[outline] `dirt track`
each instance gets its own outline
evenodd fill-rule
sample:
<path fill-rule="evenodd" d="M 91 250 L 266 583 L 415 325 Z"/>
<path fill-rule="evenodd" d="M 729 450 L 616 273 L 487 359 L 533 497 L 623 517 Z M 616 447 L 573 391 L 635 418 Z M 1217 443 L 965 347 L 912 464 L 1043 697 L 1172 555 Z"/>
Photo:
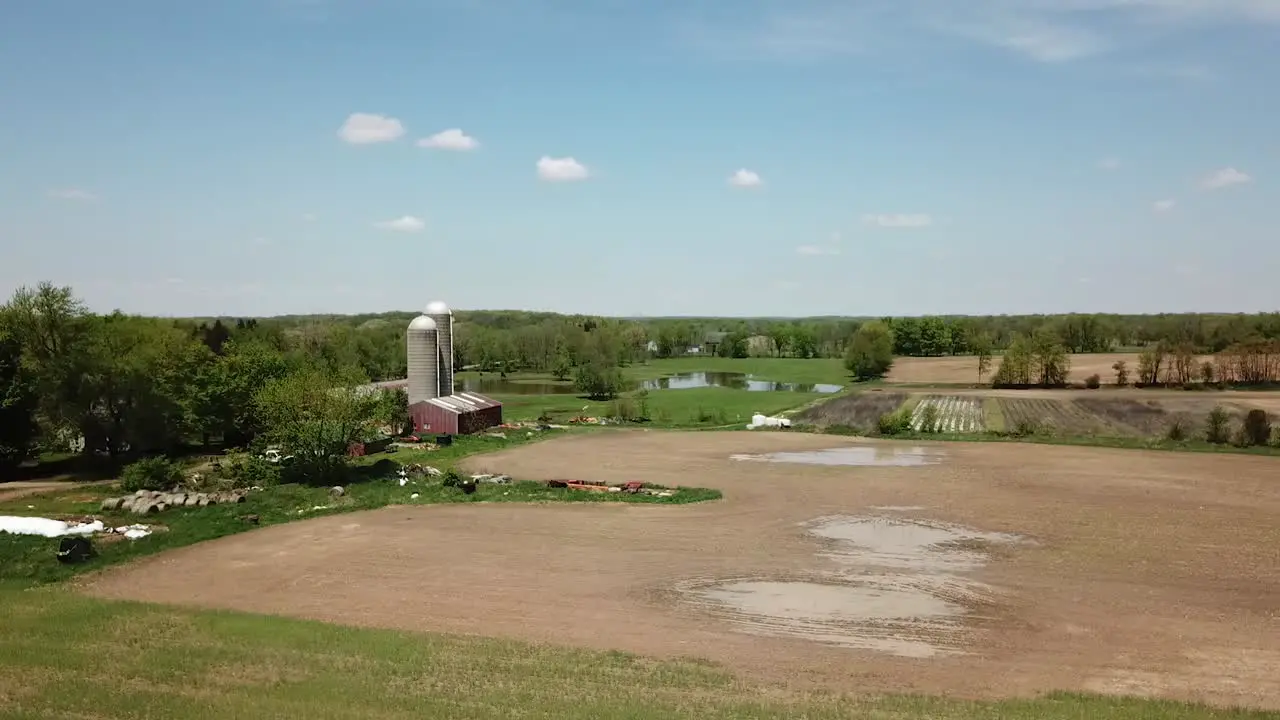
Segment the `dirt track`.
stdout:
<path fill-rule="evenodd" d="M 1280 460 L 1261 458 L 999 444 L 938 444 L 941 464 L 917 467 L 837 467 L 733 461 L 729 455 L 869 444 L 850 440 L 800 434 L 605 432 L 543 443 L 472 460 L 473 468 L 506 472 L 523 478 L 574 477 L 712 486 L 726 491 L 726 501 L 681 507 L 600 505 L 402 507 L 276 526 L 179 550 L 98 576 L 87 588 L 96 595 L 294 615 L 360 625 L 481 634 L 670 656 L 704 656 L 761 679 L 853 691 L 943 692 L 962 696 L 1023 695 L 1056 688 L 1147 694 L 1280 709 Z M 897 514 L 1026 536 L 1035 543 L 1001 548 L 975 576 L 995 589 L 963 622 L 963 657 L 908 658 L 784 637 L 759 636 L 674 592 L 677 585 L 707 579 L 774 579 L 830 570 L 838 564 L 800 524 L 823 516 L 885 514 L 884 505 Z"/>

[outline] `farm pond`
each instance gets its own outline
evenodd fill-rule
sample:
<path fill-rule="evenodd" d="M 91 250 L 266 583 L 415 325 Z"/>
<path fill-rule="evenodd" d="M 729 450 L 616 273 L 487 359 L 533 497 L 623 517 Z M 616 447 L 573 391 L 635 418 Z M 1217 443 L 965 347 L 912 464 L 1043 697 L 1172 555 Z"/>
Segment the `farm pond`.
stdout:
<path fill-rule="evenodd" d="M 684 373 L 634 383 L 627 389 L 662 390 L 676 390 L 715 387 L 719 387 L 756 392 L 793 392 L 831 394 L 842 390 L 843 386 L 834 384 L 781 382 L 759 379 L 751 375 L 742 373 L 705 371 Z M 457 382 L 461 390 L 483 394 L 530 395 L 579 394 L 572 382 L 535 381 L 527 382 L 491 374 L 480 377 L 459 378 Z"/>

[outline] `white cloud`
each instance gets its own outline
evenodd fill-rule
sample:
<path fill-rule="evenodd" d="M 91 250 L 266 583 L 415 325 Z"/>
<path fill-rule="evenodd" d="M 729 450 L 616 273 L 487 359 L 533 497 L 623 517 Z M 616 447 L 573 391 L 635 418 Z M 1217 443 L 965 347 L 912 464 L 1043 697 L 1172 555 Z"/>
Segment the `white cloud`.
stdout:
<path fill-rule="evenodd" d="M 50 190 L 49 193 L 50 197 L 68 200 L 83 201 L 95 201 L 99 199 L 97 195 L 81 189 L 73 188 Z"/>
<path fill-rule="evenodd" d="M 378 229 L 401 232 L 421 232 L 425 227 L 425 220 L 408 214 L 399 218 L 391 220 L 377 222 L 373 224 Z"/>
<path fill-rule="evenodd" d="M 461 129 L 452 128 L 444 130 L 429 137 L 418 140 L 416 144 L 420 147 L 446 150 L 467 151 L 479 148 L 479 142 L 473 137 L 465 134 Z"/>
<path fill-rule="evenodd" d="M 763 181 L 758 173 L 744 168 L 738 170 L 730 176 L 728 181 L 730 185 L 737 187 L 757 187 L 762 185 Z"/>
<path fill-rule="evenodd" d="M 382 115 L 363 113 L 353 113 L 346 120 L 338 132 L 339 137 L 346 142 L 353 144 L 367 144 L 394 141 L 405 135 L 405 129 L 400 120 Z"/>
<path fill-rule="evenodd" d="M 832 256 L 840 254 L 840 249 L 836 247 L 830 247 L 814 245 L 803 245 L 796 248 L 796 252 L 801 255 L 810 256 Z"/>
<path fill-rule="evenodd" d="M 1119 168 L 1121 164 L 1117 158 L 1104 158 L 1098 162 L 1098 168 L 1107 171 L 1113 171 Z"/>
<path fill-rule="evenodd" d="M 1201 187 L 1208 190 L 1213 190 L 1226 188 L 1231 186 L 1250 183 L 1254 179 L 1249 175 L 1232 167 L 1228 167 L 1217 171 L 1204 178 L 1201 183 Z"/>
<path fill-rule="evenodd" d="M 927 214 L 870 214 L 862 216 L 865 224 L 886 228 L 918 228 L 927 227 L 933 224 L 933 218 Z"/>
<path fill-rule="evenodd" d="M 1172 199 L 1162 199 L 1153 203 L 1152 207 L 1153 211 L 1161 213 L 1171 211 L 1176 205 L 1176 201 Z"/>
<path fill-rule="evenodd" d="M 588 178 L 590 174 L 588 168 L 572 157 L 556 158 L 544 156 L 537 161 L 537 173 L 541 179 L 554 182 L 579 181 Z"/>

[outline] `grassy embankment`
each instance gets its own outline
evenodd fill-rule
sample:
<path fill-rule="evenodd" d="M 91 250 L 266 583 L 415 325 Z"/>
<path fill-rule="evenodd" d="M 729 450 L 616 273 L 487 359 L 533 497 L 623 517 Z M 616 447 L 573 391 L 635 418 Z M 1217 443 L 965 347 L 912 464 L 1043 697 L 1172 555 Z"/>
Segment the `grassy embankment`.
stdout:
<path fill-rule="evenodd" d="M 350 628 L 314 622 L 228 612 L 199 611 L 86 598 L 59 587 L 17 590 L 0 585 L 0 607 L 5 607 L 5 622 L 0 624 L 0 718 L 106 717 L 227 718 L 543 718 L 561 720 L 608 718 L 851 718 L 961 720 L 1211 720 L 1276 718 L 1274 713 L 1221 710 L 1178 703 L 1067 695 L 1028 700 L 977 702 L 911 696 L 857 697 L 798 692 L 743 680 L 718 666 L 696 660 L 659 661 L 616 652 L 602 653 L 501 640 Z"/>
<path fill-rule="evenodd" d="M 682 504 L 720 498 L 720 491 L 685 487 L 671 497 L 621 493 L 604 493 L 550 488 L 539 482 L 517 482 L 506 485 L 480 484 L 472 495 L 455 488 L 444 487 L 439 478 L 419 477 L 402 487 L 395 472 L 402 465 L 420 463 L 446 471 L 466 456 L 503 449 L 544 437 L 542 433 L 530 437 L 513 431 L 508 438 L 478 436 L 457 438 L 453 445 L 432 451 L 405 450 L 363 458 L 343 497 L 331 496 L 329 489 L 290 484 L 250 493 L 245 503 L 216 505 L 203 508 L 174 508 L 153 516 L 141 517 L 125 512 L 100 513 L 101 499 L 122 494 L 114 484 L 74 487 L 0 502 L 0 514 L 63 518 L 93 516 L 114 527 L 136 523 L 161 526 L 158 532 L 137 540 L 114 538 L 95 541 L 96 557 L 84 564 L 69 566 L 55 562 L 56 539 L 0 533 L 0 581 L 49 582 L 146 555 L 264 526 L 322 515 L 370 509 L 391 505 L 485 502 L 614 502 Z M 256 525 L 246 518 L 257 515 Z"/>
<path fill-rule="evenodd" d="M 773 415 L 802 406 L 828 396 L 823 394 L 791 391 L 758 392 L 720 387 L 677 389 L 657 389 L 648 391 L 647 403 L 652 426 L 673 428 L 693 428 L 745 424 L 757 412 Z M 709 372 L 740 373 L 758 380 L 810 384 L 819 383 L 850 386 L 850 380 L 840 361 L 833 359 L 687 357 L 657 360 L 624 368 L 624 376 L 628 382 L 638 382 L 688 373 Z M 638 391 L 628 391 L 615 400 L 595 401 L 573 393 L 534 395 L 493 393 L 494 397 L 504 403 L 504 415 L 511 420 L 531 420 L 545 413 L 560 423 L 580 414 L 597 417 L 611 415 L 619 403 L 638 404 Z M 572 388 L 572 382 L 559 382 L 546 373 L 523 373 L 506 376 L 509 382 L 557 384 Z M 477 373 L 459 373 L 459 379 L 479 377 Z"/>

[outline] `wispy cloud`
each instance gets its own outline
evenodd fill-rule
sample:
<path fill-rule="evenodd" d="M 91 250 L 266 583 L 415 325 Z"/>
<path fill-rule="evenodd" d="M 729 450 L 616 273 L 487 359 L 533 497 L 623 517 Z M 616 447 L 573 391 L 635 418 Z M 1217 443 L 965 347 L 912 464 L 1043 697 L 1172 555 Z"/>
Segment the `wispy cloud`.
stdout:
<path fill-rule="evenodd" d="M 420 147 L 426 148 L 459 151 L 469 151 L 479 147 L 479 142 L 473 137 L 466 134 L 460 129 L 453 128 L 444 130 L 428 137 L 418 140 L 416 144 Z"/>
<path fill-rule="evenodd" d="M 399 119 L 382 115 L 358 112 L 350 115 L 338 131 L 339 137 L 344 141 L 351 144 L 368 144 L 386 142 L 397 140 L 405 134 L 405 128 Z"/>
<path fill-rule="evenodd" d="M 839 255 L 841 251 L 838 247 L 814 245 L 801 245 L 796 248 L 796 252 L 801 255 L 808 256 L 832 256 Z"/>
<path fill-rule="evenodd" d="M 1201 182 L 1201 188 L 1208 190 L 1216 190 L 1252 182 L 1253 178 L 1249 175 L 1232 167 L 1227 167 L 1209 174 Z"/>
<path fill-rule="evenodd" d="M 758 187 L 762 185 L 763 181 L 759 174 L 753 171 L 746 169 L 739 169 L 730 176 L 728 180 L 729 184 L 736 187 Z"/>
<path fill-rule="evenodd" d="M 744 9 L 735 4 L 733 13 L 698 18 L 684 24 L 685 36 L 705 46 L 723 50 L 738 49 L 781 58 L 828 57 L 880 49 L 901 42 L 928 40 L 928 36 L 949 36 L 990 46 L 1045 63 L 1062 63 L 1134 47 L 1165 36 L 1223 26 L 1280 25 L 1280 3 L 1273 0 L 967 0 L 862 0 L 856 3 L 833 0 L 760 0 Z M 1199 74 L 1189 66 L 1176 73 L 1189 77 Z"/>
<path fill-rule="evenodd" d="M 379 229 L 391 231 L 413 233 L 422 231 L 425 227 L 425 220 L 408 214 L 399 218 L 374 223 L 374 226 Z"/>
<path fill-rule="evenodd" d="M 99 196 L 86 190 L 75 188 L 54 189 L 48 192 L 50 197 L 67 200 L 89 202 L 99 200 Z"/>
<path fill-rule="evenodd" d="M 933 217 L 927 214 L 867 214 L 862 217 L 864 224 L 885 228 L 921 228 L 933 225 Z"/>

